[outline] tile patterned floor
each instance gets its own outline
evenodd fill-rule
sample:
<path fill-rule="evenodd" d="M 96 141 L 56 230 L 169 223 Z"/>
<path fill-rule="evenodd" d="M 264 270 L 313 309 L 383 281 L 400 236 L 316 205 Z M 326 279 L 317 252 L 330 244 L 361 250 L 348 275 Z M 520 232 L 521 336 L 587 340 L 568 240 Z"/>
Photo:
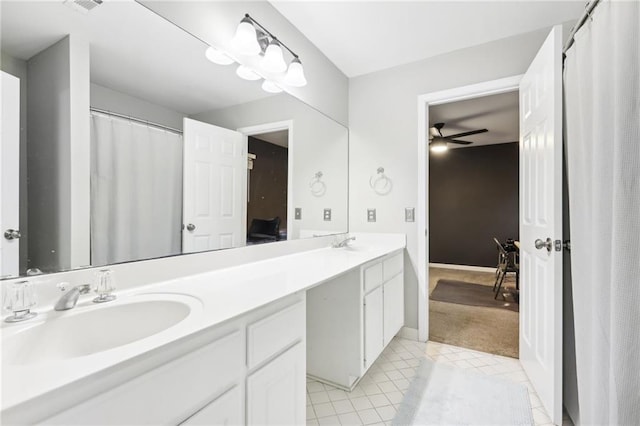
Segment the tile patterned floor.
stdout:
<path fill-rule="evenodd" d="M 475 371 L 484 374 L 501 377 L 527 386 L 536 426 L 552 424 L 525 373 L 516 359 L 476 351 L 434 342 L 423 343 L 396 337 L 389 345 L 352 392 L 346 392 L 310 379 L 307 380 L 307 425 L 389 425 L 395 414 L 422 358 L 426 357 L 435 362 Z M 565 413 L 562 425 L 572 425 L 571 421 Z"/>

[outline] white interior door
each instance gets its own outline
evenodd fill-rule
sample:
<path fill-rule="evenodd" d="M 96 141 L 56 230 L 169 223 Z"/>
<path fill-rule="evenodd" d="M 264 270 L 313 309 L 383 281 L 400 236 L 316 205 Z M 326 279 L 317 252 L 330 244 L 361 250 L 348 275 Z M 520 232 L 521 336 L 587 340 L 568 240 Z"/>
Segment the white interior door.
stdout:
<path fill-rule="evenodd" d="M 241 133 L 194 120 L 184 118 L 184 139 L 183 242 L 183 253 L 242 246 L 246 244 L 246 189 L 247 151 L 244 138 Z"/>
<path fill-rule="evenodd" d="M 557 246 L 555 241 L 561 241 L 562 235 L 561 197 L 562 167 L 562 27 L 556 26 L 552 30 L 521 81 L 520 88 L 520 258 L 520 361 L 554 424 L 561 424 L 562 414 L 562 248 Z"/>
<path fill-rule="evenodd" d="M 1 136 L 0 141 L 0 198 L 1 202 L 0 211 L 0 277 L 9 276 L 17 276 L 19 272 L 19 162 L 20 96 L 19 92 L 20 88 L 19 79 L 5 72 L 1 72 L 0 90 L 1 94 L 0 117 Z"/>

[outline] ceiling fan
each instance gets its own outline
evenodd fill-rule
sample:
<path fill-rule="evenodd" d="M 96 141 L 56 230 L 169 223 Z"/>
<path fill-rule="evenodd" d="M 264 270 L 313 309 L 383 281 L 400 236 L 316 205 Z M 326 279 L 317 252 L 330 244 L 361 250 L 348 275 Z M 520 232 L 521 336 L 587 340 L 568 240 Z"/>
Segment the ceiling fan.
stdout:
<path fill-rule="evenodd" d="M 435 123 L 433 127 L 430 130 L 430 140 L 429 145 L 432 150 L 438 152 L 446 151 L 448 149 L 447 144 L 450 143 L 462 145 L 468 145 L 474 143 L 471 141 L 459 140 L 458 138 L 487 132 L 487 129 L 480 129 L 458 133 L 446 136 L 442 134 L 441 130 L 445 125 L 445 123 Z"/>

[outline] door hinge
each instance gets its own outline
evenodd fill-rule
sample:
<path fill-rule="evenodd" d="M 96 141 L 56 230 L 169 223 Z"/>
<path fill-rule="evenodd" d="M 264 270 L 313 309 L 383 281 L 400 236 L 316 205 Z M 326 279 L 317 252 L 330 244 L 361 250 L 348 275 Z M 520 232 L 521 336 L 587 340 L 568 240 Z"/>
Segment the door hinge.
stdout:
<path fill-rule="evenodd" d="M 570 240 L 565 240 L 564 242 L 560 240 L 555 240 L 555 251 L 562 251 L 563 247 L 566 250 L 570 251 L 571 249 L 571 244 Z"/>

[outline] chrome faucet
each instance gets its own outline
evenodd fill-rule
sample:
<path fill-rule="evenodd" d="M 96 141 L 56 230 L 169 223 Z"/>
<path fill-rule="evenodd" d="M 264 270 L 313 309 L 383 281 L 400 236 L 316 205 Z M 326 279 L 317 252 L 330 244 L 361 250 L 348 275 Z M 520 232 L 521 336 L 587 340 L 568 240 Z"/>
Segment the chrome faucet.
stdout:
<path fill-rule="evenodd" d="M 348 246 L 349 241 L 356 240 L 356 237 L 354 236 L 350 236 L 352 237 L 346 237 L 341 240 L 336 239 L 332 245 L 332 248 L 342 248 Z"/>
<path fill-rule="evenodd" d="M 81 294 L 86 294 L 90 292 L 91 288 L 90 284 L 82 284 L 84 285 L 75 286 L 61 297 L 56 304 L 54 308 L 56 311 L 60 311 L 67 310 L 74 308 Z M 65 289 L 65 283 L 61 283 L 57 285 L 63 292 Z"/>

